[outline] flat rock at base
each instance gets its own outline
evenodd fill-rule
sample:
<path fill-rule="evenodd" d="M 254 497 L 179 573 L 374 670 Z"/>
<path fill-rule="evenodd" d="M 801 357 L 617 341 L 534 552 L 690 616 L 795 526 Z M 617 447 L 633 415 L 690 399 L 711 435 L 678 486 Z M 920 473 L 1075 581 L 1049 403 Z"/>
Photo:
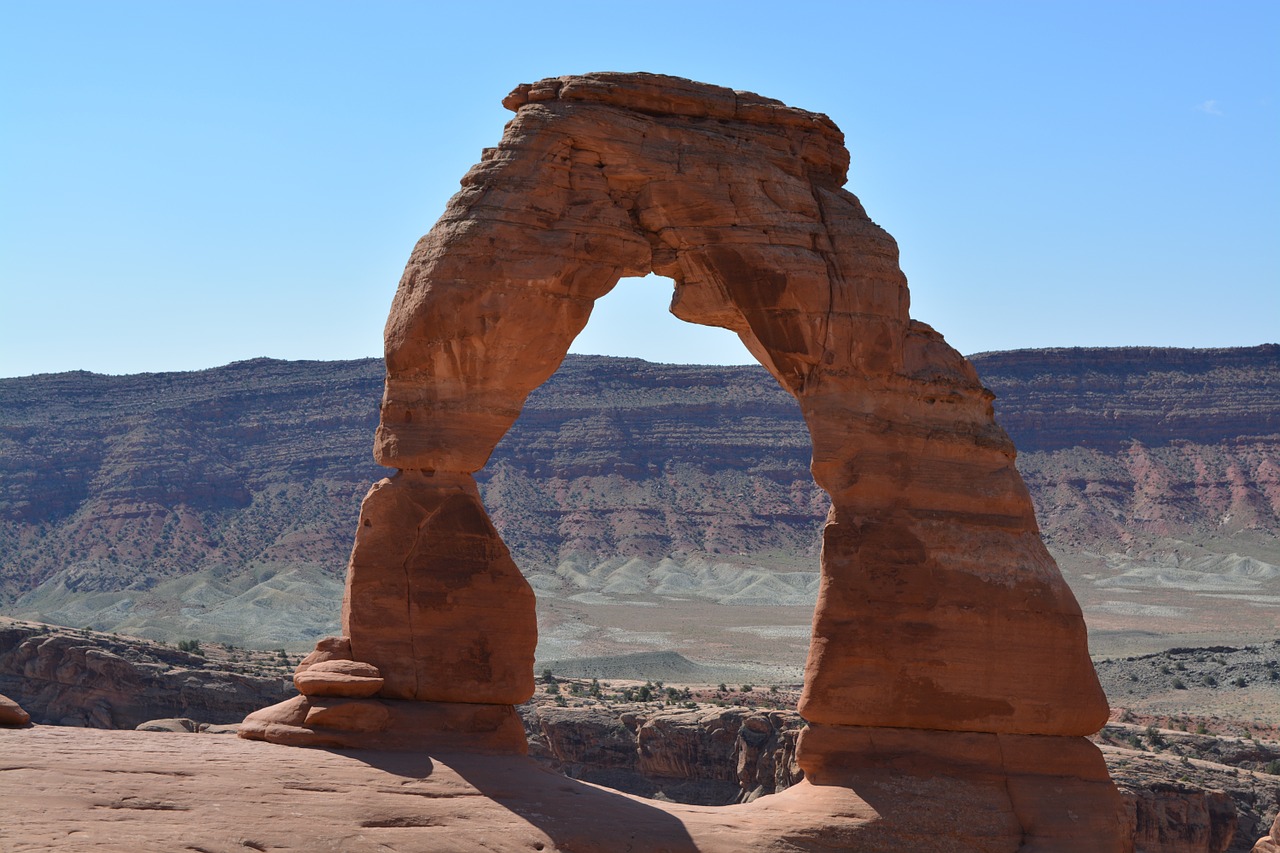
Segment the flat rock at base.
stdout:
<path fill-rule="evenodd" d="M 370 664 L 351 660 L 333 659 L 314 663 L 304 670 L 295 673 L 294 684 L 303 695 L 359 698 L 372 697 L 383 687 L 384 681 L 377 668 Z"/>
<path fill-rule="evenodd" d="M 251 713 L 238 728 L 241 738 L 294 746 L 372 749 L 396 751 L 435 750 L 522 755 L 528 750 L 524 727 L 512 706 L 382 699 L 297 696 L 271 707 Z"/>
<path fill-rule="evenodd" d="M 1028 838 L 1004 834 L 994 809 L 985 810 L 993 831 L 983 837 L 958 838 L 956 831 L 974 820 L 969 787 L 908 773 L 897 774 L 891 788 L 869 789 L 869 795 L 838 786 L 799 785 L 748 804 L 714 808 L 646 800 L 553 774 L 523 756 L 297 749 L 233 738 L 175 738 L 156 733 L 44 727 L 0 731 L 0 751 L 7 769 L 0 774 L 0 834 L 9 849 L 89 853 L 148 850 L 268 850 L 351 853 L 406 849 L 443 853 L 616 852 L 622 850 L 686 853 L 885 851 L 924 853 L 1015 853 L 1020 849 L 1048 853 L 1078 853 L 1096 848 Z"/>
<path fill-rule="evenodd" d="M 0 725 L 7 726 L 26 726 L 30 721 L 30 716 L 19 704 L 0 693 Z"/>

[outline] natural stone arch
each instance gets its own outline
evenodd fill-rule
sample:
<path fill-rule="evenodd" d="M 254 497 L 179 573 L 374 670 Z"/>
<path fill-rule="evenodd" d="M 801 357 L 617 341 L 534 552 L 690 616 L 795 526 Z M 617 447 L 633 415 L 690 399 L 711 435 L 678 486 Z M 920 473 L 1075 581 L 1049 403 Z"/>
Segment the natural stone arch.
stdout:
<path fill-rule="evenodd" d="M 386 382 L 374 457 L 401 473 L 374 486 L 364 503 L 348 574 L 342 622 L 353 659 L 375 665 L 384 681 L 378 695 L 419 709 L 375 712 L 365 729 L 409 724 L 519 752 L 524 739 L 502 713 L 533 694 L 534 597 L 484 511 L 473 478 L 518 415 L 528 394 L 556 370 L 595 302 L 622 277 L 658 273 L 676 282 L 671 312 L 687 321 L 731 329 L 799 404 L 813 441 L 812 475 L 833 501 L 822 541 L 821 582 L 800 710 L 810 724 L 801 741 L 799 762 L 812 782 L 848 784 L 888 761 L 950 762 L 997 776 L 1026 831 L 1117 842 L 1114 793 L 1096 750 L 1080 738 L 1102 726 L 1109 711 L 1089 658 L 1081 611 L 1040 539 L 1028 493 L 1014 466 L 1014 446 L 994 421 L 991 400 L 971 366 L 928 326 L 909 319 L 909 295 L 893 240 L 843 187 L 849 162 L 841 133 L 830 120 L 756 95 L 655 75 L 594 74 L 522 85 L 503 102 L 517 114 L 410 256 L 386 325 Z M 1061 828 L 1045 815 L 1046 791 L 1065 785 L 1093 804 L 1089 826 Z M 369 743 L 354 736 L 317 734 L 325 725 L 295 709 L 276 740 Z"/>
<path fill-rule="evenodd" d="M 868 218 L 856 198 L 842 188 L 849 157 L 831 120 L 747 94 L 659 78 L 595 75 L 521 86 L 504 103 L 518 111 L 499 145 L 470 171 L 436 227 L 415 248 L 394 301 L 386 332 L 387 381 L 374 454 L 382 465 L 457 480 L 480 469 L 519 413 L 527 394 L 552 375 L 598 299 L 622 277 L 658 273 L 676 282 L 672 313 L 688 321 L 729 328 L 799 402 L 814 442 L 813 474 L 834 502 L 824 537 L 823 585 L 807 672 L 803 711 L 810 722 L 1072 735 L 1091 734 L 1106 720 L 1106 705 L 1089 662 L 1080 610 L 1038 537 L 1031 502 L 1013 465 L 1014 448 L 992 417 L 991 398 L 970 366 L 931 329 L 908 318 L 908 292 L 893 239 Z M 358 627 L 350 633 L 359 655 L 364 656 Z"/>

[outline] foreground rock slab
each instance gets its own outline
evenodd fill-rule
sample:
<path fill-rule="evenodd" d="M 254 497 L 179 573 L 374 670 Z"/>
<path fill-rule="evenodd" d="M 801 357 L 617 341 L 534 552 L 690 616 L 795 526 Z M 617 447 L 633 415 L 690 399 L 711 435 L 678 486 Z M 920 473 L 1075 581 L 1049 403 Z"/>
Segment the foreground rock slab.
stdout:
<path fill-rule="evenodd" d="M 890 797 L 873 806 L 845 788 L 802 783 L 782 793 L 739 806 L 703 807 L 649 801 L 549 773 L 524 756 L 295 749 L 271 743 L 164 733 L 108 731 L 43 726 L 24 730 L 0 730 L 0 847 L 8 852 L 180 850 L 225 851 L 365 851 L 414 850 L 441 853 L 530 851 L 712 853 L 751 851 L 1017 851 L 1023 843 L 1020 829 L 997 809 L 977 815 L 947 779 L 898 774 Z M 1071 850 L 1069 846 L 1040 845 L 1035 850 Z"/>

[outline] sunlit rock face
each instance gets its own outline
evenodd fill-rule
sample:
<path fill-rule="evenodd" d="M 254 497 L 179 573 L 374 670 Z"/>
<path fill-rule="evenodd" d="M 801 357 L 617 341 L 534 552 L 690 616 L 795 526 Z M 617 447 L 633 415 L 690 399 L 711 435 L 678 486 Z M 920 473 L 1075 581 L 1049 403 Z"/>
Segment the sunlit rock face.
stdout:
<path fill-rule="evenodd" d="M 348 578 L 342 622 L 354 659 L 374 665 L 385 680 L 382 699 L 501 705 L 529 697 L 536 632 L 532 594 L 479 503 L 472 478 L 516 419 L 528 394 L 553 374 L 599 298 L 622 277 L 658 273 L 676 282 L 671 312 L 686 321 L 730 329 L 800 405 L 813 441 L 813 478 L 831 497 L 801 713 L 812 724 L 799 746 L 799 765 L 820 785 L 878 785 L 899 758 L 906 773 L 971 776 L 1013 837 L 1043 837 L 1046 849 L 1120 849 L 1120 804 L 1096 750 L 1081 739 L 1104 724 L 1108 708 L 1089 659 L 1081 611 L 1041 541 L 1027 491 L 1014 467 L 1014 447 L 993 419 L 991 397 L 970 365 L 931 328 L 913 320 L 895 243 L 844 187 L 850 158 L 831 119 L 748 93 L 657 75 L 604 73 L 549 79 L 516 88 L 503 103 L 516 113 L 499 142 L 470 170 L 436 226 L 415 246 L 395 297 L 385 331 L 387 375 L 374 457 L 401 473 L 374 486 L 363 507 Z"/>

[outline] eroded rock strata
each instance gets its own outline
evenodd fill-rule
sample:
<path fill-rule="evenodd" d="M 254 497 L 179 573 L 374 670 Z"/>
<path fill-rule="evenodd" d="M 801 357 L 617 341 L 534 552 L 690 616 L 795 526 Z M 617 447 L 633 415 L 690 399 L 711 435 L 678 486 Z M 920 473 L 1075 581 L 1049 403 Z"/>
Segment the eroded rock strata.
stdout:
<path fill-rule="evenodd" d="M 1107 705 L 1089 660 L 1080 609 L 1040 539 L 1028 493 L 1015 469 L 1013 444 L 994 421 L 991 399 L 972 367 L 931 328 L 908 317 L 909 296 L 894 242 L 843 187 L 849 161 L 841 133 L 828 118 L 755 95 L 656 75 L 600 74 L 550 79 L 519 87 L 503 103 L 517 113 L 498 144 L 468 173 L 438 224 L 414 247 L 386 326 L 386 381 L 374 458 L 400 472 L 375 486 L 364 503 L 348 576 L 342 623 L 354 659 L 374 665 L 387 681 L 372 702 L 458 703 L 499 709 L 529 696 L 535 637 L 532 595 L 479 502 L 473 481 L 533 390 L 553 374 L 598 299 L 622 277 L 657 272 L 676 282 L 671 311 L 685 321 L 729 328 L 799 404 L 813 441 L 812 474 L 833 501 L 823 536 L 822 577 L 800 711 L 811 725 L 799 742 L 798 762 L 811 782 L 790 792 L 846 788 L 874 798 L 902 774 L 963 781 L 982 808 L 968 811 L 964 831 L 1036 849 L 1122 849 L 1123 809 L 1096 748 L 1083 739 L 1107 721 Z M 923 801 L 886 803 L 867 839 L 938 831 Z M 272 738 L 267 726 L 241 734 Z"/>
<path fill-rule="evenodd" d="M 248 711 L 289 696 L 282 678 L 251 672 L 257 667 L 218 664 L 192 653 L 156 644 L 9 620 L 0 618 L 0 690 L 19 702 L 35 723 L 98 728 L 131 728 L 158 717 L 186 717 L 213 724 L 238 722 Z"/>

